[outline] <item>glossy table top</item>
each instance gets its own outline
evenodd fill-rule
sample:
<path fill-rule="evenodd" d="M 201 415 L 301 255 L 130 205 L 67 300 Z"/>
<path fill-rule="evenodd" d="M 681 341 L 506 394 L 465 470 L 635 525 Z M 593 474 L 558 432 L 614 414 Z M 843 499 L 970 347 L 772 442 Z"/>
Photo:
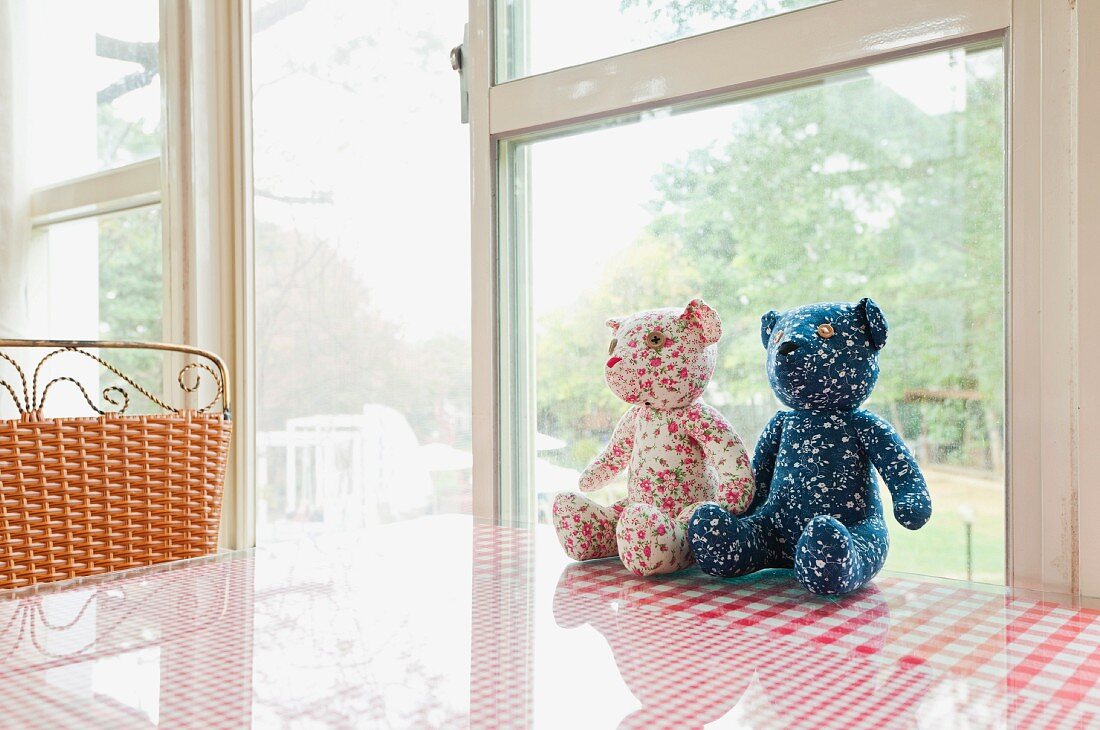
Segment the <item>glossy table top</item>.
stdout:
<path fill-rule="evenodd" d="M 575 565 L 563 557 L 551 531 L 475 525 L 465 517 L 431 517 L 372 529 L 9 594 L 0 598 L 0 727 L 524 727 L 1037 727 L 1100 727 L 1100 624 L 1097 610 L 907 576 L 881 576 L 868 589 L 837 601 L 804 593 L 784 570 L 735 581 L 716 581 L 693 569 L 670 577 L 635 579 L 615 559 Z"/>

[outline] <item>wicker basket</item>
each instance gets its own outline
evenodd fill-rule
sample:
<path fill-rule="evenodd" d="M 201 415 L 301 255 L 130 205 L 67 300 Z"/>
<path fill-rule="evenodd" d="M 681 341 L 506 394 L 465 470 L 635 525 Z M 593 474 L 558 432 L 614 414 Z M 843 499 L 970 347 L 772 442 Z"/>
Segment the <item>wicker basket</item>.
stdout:
<path fill-rule="evenodd" d="M 227 371 L 222 360 L 209 352 L 182 346 L 144 343 L 0 340 L 0 347 L 55 347 L 37 363 L 30 388 L 19 364 L 3 352 L 0 357 L 14 367 L 21 381 L 23 400 L 9 382 L 0 380 L 22 415 L 17 419 L 0 420 L 0 588 L 14 588 L 210 554 L 216 550 L 223 488 L 231 430 Z M 201 382 L 201 369 L 213 378 L 216 394 L 205 407 L 174 408 L 150 393 L 106 361 L 83 349 L 125 347 L 172 351 L 204 358 L 215 366 L 193 360 L 181 369 L 177 378 L 184 391 L 195 394 Z M 118 407 L 114 412 L 99 409 L 75 377 L 52 377 L 39 392 L 39 374 L 45 361 L 67 353 L 92 359 L 165 410 L 164 414 L 125 416 L 130 394 L 115 385 L 103 391 L 104 400 Z M 98 416 L 43 418 L 41 408 L 52 387 L 64 380 L 76 386 Z"/>

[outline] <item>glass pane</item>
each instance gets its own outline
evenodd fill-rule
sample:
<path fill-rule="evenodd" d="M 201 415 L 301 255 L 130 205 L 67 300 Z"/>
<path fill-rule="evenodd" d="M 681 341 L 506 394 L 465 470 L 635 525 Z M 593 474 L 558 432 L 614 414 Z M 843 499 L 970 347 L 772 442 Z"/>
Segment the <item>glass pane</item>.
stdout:
<path fill-rule="evenodd" d="M 499 82 L 567 67 L 823 3 L 831 0 L 497 0 L 497 47 L 499 51 L 496 75 Z"/>
<path fill-rule="evenodd" d="M 717 367 L 704 399 L 724 412 L 751 447 L 765 422 L 780 407 L 767 383 L 760 337 L 761 314 L 819 301 L 875 299 L 891 322 L 890 338 L 880 357 L 882 376 L 866 407 L 893 422 L 918 457 L 933 494 L 934 517 L 924 529 L 910 533 L 887 516 L 892 538 L 888 569 L 1001 583 L 1004 569 L 1004 81 L 1000 48 L 943 51 L 839 74 L 803 87 L 682 114 L 653 113 L 641 122 L 523 144 L 514 160 L 522 174 L 514 200 L 529 225 L 535 327 L 538 432 L 558 440 L 540 450 L 534 470 L 542 517 L 554 492 L 576 489 L 578 473 L 596 455 L 627 406 L 604 385 L 603 372 L 610 335 L 605 319 L 656 307 L 682 305 L 701 293 L 725 322 Z M 597 496 L 607 503 L 626 494 L 622 478 Z"/>
<path fill-rule="evenodd" d="M 30 156 L 31 184 L 35 187 L 158 156 L 162 139 L 159 62 L 158 0 L 37 0 L 22 3 L 27 25 L 26 45 L 28 66 L 25 75 L 30 105 Z"/>
<path fill-rule="evenodd" d="M 439 512 L 469 512 L 471 475 L 469 194 L 467 128 L 459 123 L 457 82 L 447 56 L 464 22 L 465 6 L 458 2 L 342 1 L 320 3 L 255 2 L 253 20 L 254 138 L 258 424 L 258 531 L 261 542 L 308 532 L 352 527 Z"/>
<path fill-rule="evenodd" d="M 32 301 L 32 321 L 29 331 L 36 336 L 62 339 L 161 340 L 164 294 L 161 218 L 159 205 L 118 213 L 57 224 L 35 230 L 33 245 L 33 275 L 28 287 Z M 100 352 L 101 356 L 154 394 L 166 393 L 162 379 L 162 356 L 158 353 L 125 350 Z M 156 413 L 162 411 L 112 374 L 91 363 L 77 360 L 80 381 L 102 390 L 110 386 L 122 386 L 131 395 L 127 413 Z M 77 391 L 60 386 L 50 393 L 49 405 L 58 413 L 85 415 L 89 410 Z"/>

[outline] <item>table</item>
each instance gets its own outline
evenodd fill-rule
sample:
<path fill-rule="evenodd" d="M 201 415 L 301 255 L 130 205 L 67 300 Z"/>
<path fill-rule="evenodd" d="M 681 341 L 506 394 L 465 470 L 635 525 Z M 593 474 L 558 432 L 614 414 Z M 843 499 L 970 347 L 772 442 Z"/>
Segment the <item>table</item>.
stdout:
<path fill-rule="evenodd" d="M 498 527 L 457 515 L 416 519 L 360 532 L 301 540 L 203 559 L 10 593 L 0 600 L 0 727 L 522 727 L 579 728 L 616 727 L 1100 727 L 1100 624 L 1096 610 L 1045 597 L 887 574 L 859 593 L 832 601 L 803 593 L 787 571 L 769 571 L 746 579 L 718 581 L 692 569 L 673 576 L 636 579 L 615 560 L 570 564 L 547 528 Z"/>

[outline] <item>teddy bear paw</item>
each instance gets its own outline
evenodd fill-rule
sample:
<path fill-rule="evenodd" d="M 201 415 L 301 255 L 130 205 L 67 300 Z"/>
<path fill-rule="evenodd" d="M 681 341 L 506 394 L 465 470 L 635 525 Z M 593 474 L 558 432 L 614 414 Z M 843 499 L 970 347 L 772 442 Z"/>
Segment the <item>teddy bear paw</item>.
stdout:
<path fill-rule="evenodd" d="M 620 516 L 616 529 L 619 555 L 624 565 L 636 575 L 643 576 L 674 572 L 690 566 L 693 560 L 687 541 L 686 530 L 658 508 L 648 504 L 638 503 L 627 507 Z"/>
<path fill-rule="evenodd" d="M 616 554 L 615 530 L 613 520 L 607 515 L 607 509 L 579 494 L 573 493 L 560 493 L 555 498 L 552 510 L 553 522 L 559 541 L 567 555 L 574 560 L 581 561 L 612 556 Z"/>
<path fill-rule="evenodd" d="M 753 538 L 752 530 L 742 519 L 715 503 L 704 503 L 694 512 L 689 521 L 689 545 L 701 570 L 711 575 L 722 577 L 738 576 L 759 569 L 757 553 L 762 549 Z"/>
<path fill-rule="evenodd" d="M 924 526 L 930 519 L 932 512 L 931 502 L 927 495 L 913 494 L 895 500 L 893 512 L 896 520 L 904 527 L 911 530 L 915 530 Z"/>
<path fill-rule="evenodd" d="M 808 590 L 819 595 L 841 595 L 857 590 L 873 577 L 877 570 L 873 564 L 881 565 L 881 561 L 869 553 L 869 547 L 862 548 L 857 544 L 848 528 L 831 515 L 817 515 L 807 524 L 796 545 L 794 560 L 795 578 Z"/>

